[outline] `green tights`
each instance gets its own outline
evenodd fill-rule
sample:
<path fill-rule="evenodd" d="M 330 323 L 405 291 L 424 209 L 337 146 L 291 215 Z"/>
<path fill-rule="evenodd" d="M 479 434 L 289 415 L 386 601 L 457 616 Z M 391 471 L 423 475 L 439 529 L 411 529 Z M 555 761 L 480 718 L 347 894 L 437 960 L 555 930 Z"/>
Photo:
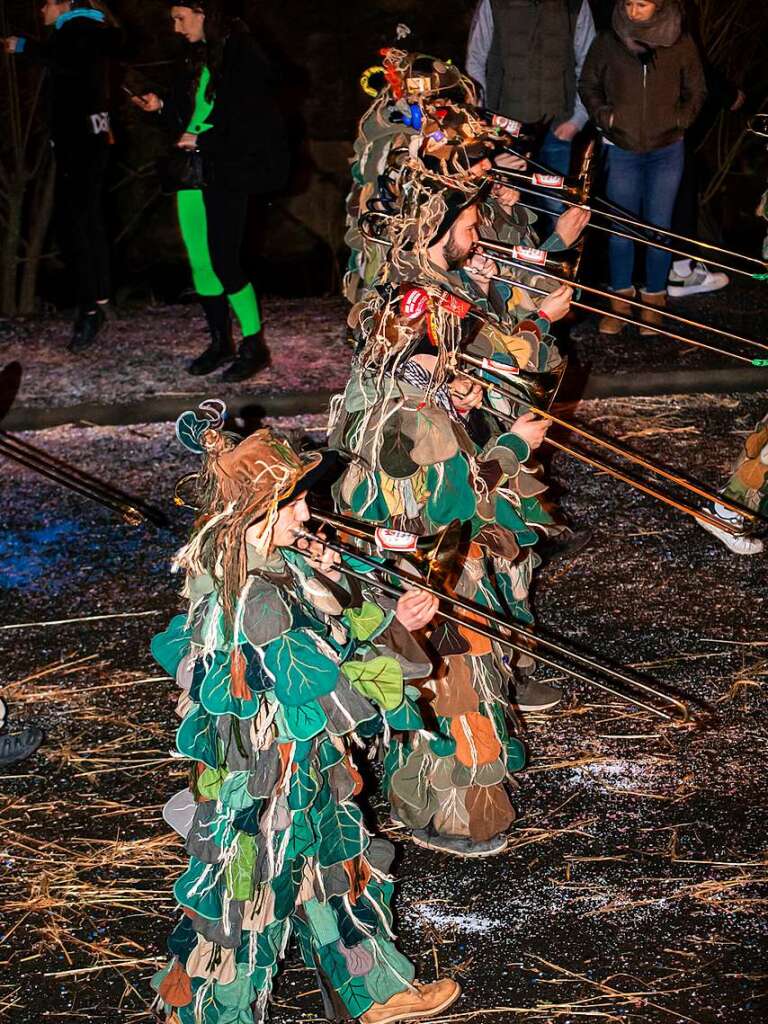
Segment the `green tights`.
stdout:
<path fill-rule="evenodd" d="M 177 192 L 177 209 L 180 229 L 190 264 L 194 287 L 200 296 L 218 296 L 224 294 L 225 290 L 213 266 L 208 240 L 207 216 L 202 190 L 188 189 Z M 261 319 L 257 298 L 251 282 L 236 292 L 227 294 L 227 298 L 234 314 L 240 325 L 243 337 L 258 333 L 261 327 Z"/>

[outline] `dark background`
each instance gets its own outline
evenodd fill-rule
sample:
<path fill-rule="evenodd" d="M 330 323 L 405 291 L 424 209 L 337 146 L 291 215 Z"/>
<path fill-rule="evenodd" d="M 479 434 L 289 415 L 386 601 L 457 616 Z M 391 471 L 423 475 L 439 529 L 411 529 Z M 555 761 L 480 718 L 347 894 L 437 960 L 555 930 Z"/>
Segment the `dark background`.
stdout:
<path fill-rule="evenodd" d="M 425 51 L 462 64 L 474 0 L 272 0 L 266 3 L 244 2 L 245 19 L 284 69 L 283 100 L 296 157 L 291 187 L 266 207 L 253 205 L 244 257 L 263 291 L 292 296 L 336 292 L 344 259 L 343 202 L 349 179 L 349 159 L 357 121 L 368 101 L 358 84 L 361 71 L 377 61 L 379 47 L 394 44 L 397 24 L 406 23 L 413 32 L 403 47 Z M 123 83 L 135 91 L 163 88 L 173 73 L 173 62 L 183 54 L 184 44 L 170 32 L 169 4 L 160 0 L 115 0 L 110 7 L 127 34 L 124 59 L 116 70 L 114 114 L 115 138 L 107 204 L 114 245 L 116 297 L 118 302 L 177 299 L 189 286 L 171 199 L 160 195 L 153 162 L 168 142 L 152 119 L 133 109 L 119 87 Z M 706 185 L 700 233 L 757 250 L 761 230 L 753 214 L 765 180 L 768 158 L 761 143 L 742 137 L 747 115 L 763 107 L 768 96 L 767 5 L 750 0 L 696 0 L 690 5 L 711 56 L 728 77 L 749 92 L 744 111 L 734 115 L 709 114 L 701 150 Z M 67 305 L 66 284 L 48 223 L 52 174 L 38 98 L 39 72 L 20 61 L 0 58 L 0 225 L 8 241 L 0 270 L 0 313 L 32 313 L 48 303 Z M 0 33 L 39 33 L 36 2 L 5 0 L 0 21 Z M 22 223 L 18 245 L 6 229 L 15 209 Z M 611 0 L 592 0 L 598 23 L 606 19 Z"/>

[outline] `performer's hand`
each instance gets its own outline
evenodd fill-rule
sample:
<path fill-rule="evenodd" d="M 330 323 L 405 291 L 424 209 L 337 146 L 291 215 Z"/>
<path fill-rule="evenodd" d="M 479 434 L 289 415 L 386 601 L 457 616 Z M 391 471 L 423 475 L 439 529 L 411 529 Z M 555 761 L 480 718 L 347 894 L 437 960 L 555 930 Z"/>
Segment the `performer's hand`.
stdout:
<path fill-rule="evenodd" d="M 548 295 L 540 305 L 539 310 L 547 316 L 551 322 L 555 322 L 565 317 L 569 313 L 573 289 L 566 285 L 562 285 Z"/>
<path fill-rule="evenodd" d="M 407 630 L 414 632 L 423 628 L 433 620 L 438 608 L 438 599 L 420 589 L 411 589 L 401 596 L 397 602 L 395 614 L 397 619 Z"/>
<path fill-rule="evenodd" d="M 341 558 L 339 554 L 329 548 L 320 541 L 310 541 L 305 538 L 300 538 L 296 543 L 297 548 L 301 549 L 305 558 L 311 567 L 333 581 L 338 581 L 342 575 L 335 567 L 341 563 Z"/>
<path fill-rule="evenodd" d="M 524 157 L 514 153 L 502 153 L 495 157 L 494 161 L 494 165 L 500 168 L 511 170 L 523 171 L 527 168 L 527 163 Z"/>
<path fill-rule="evenodd" d="M 181 148 L 187 150 L 196 150 L 198 137 L 197 134 L 189 132 L 185 132 L 180 138 L 176 144 L 178 148 Z"/>
<path fill-rule="evenodd" d="M 499 269 L 496 263 L 483 253 L 475 252 L 466 263 L 464 268 L 471 277 L 473 281 L 482 292 L 487 296 L 490 284 L 490 278 L 498 275 Z"/>
<path fill-rule="evenodd" d="M 744 104 L 746 100 L 746 94 L 742 89 L 738 89 L 736 98 L 733 103 L 730 107 L 730 112 L 735 112 L 739 110 Z"/>
<path fill-rule="evenodd" d="M 159 96 L 153 93 L 147 93 L 140 96 L 135 96 L 131 97 L 131 102 L 145 112 L 150 113 L 158 112 L 162 109 L 163 103 Z"/>
<path fill-rule="evenodd" d="M 554 136 L 561 141 L 572 141 L 580 130 L 578 125 L 570 120 L 564 122 L 556 127 L 553 131 Z"/>
<path fill-rule="evenodd" d="M 565 211 L 558 219 L 556 225 L 556 231 L 562 240 L 566 248 L 573 246 L 584 230 L 591 217 L 591 211 L 583 207 L 572 207 Z"/>
<path fill-rule="evenodd" d="M 516 188 L 497 183 L 493 185 L 491 192 L 492 197 L 498 204 L 504 212 L 510 213 L 514 206 L 519 202 L 521 193 Z"/>
<path fill-rule="evenodd" d="M 467 376 L 459 375 L 450 382 L 448 386 L 454 408 L 460 415 L 464 415 L 473 409 L 479 408 L 482 404 L 483 398 L 483 388 Z"/>
<path fill-rule="evenodd" d="M 512 432 L 519 436 L 527 443 L 532 452 L 540 447 L 543 442 L 550 425 L 548 420 L 538 418 L 534 413 L 528 412 L 519 417 L 511 427 Z"/>
<path fill-rule="evenodd" d="M 15 54 L 19 39 L 19 36 L 7 36 L 2 41 L 4 51 L 9 54 Z"/>

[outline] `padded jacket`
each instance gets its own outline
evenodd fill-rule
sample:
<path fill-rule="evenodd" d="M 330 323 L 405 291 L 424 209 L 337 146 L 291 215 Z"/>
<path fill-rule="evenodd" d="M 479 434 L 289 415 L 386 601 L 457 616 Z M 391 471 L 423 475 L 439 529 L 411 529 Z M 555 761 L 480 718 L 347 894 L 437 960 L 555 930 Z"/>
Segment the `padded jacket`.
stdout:
<path fill-rule="evenodd" d="M 609 140 L 623 149 L 641 153 L 659 149 L 679 140 L 696 119 L 706 96 L 706 85 L 699 53 L 691 37 L 685 33 L 673 46 L 656 48 L 647 64 L 629 50 L 611 29 L 600 33 L 595 40 L 586 59 L 579 84 L 580 95 L 591 118 Z"/>

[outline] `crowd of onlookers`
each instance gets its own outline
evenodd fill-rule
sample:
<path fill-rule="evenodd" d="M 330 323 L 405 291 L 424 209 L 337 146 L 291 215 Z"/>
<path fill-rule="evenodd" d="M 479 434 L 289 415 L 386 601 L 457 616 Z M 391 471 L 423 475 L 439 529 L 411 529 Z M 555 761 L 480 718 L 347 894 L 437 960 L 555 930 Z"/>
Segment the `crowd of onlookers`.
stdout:
<path fill-rule="evenodd" d="M 537 154 L 539 160 L 561 174 L 569 172 L 573 140 L 591 123 L 602 142 L 604 185 L 606 198 L 659 227 L 673 227 L 680 234 L 697 235 L 699 169 L 694 148 L 705 123 L 710 125 L 713 109 L 738 110 L 746 96 L 708 62 L 696 40 L 695 11 L 680 0 L 479 0 L 473 16 L 466 57 L 466 69 L 482 89 L 486 106 L 518 121 L 548 124 Z M 672 260 L 671 253 L 648 247 L 643 275 L 637 273 L 634 242 L 614 235 L 609 242 L 610 287 L 615 294 L 613 311 L 625 315 L 629 308 L 622 300 L 634 297 L 637 276 L 642 280 L 641 297 L 647 305 L 664 306 L 668 295 L 678 297 L 717 290 L 728 285 L 728 276 L 691 259 Z M 600 322 L 601 333 L 614 334 L 624 329 L 623 321 L 607 315 Z"/>

